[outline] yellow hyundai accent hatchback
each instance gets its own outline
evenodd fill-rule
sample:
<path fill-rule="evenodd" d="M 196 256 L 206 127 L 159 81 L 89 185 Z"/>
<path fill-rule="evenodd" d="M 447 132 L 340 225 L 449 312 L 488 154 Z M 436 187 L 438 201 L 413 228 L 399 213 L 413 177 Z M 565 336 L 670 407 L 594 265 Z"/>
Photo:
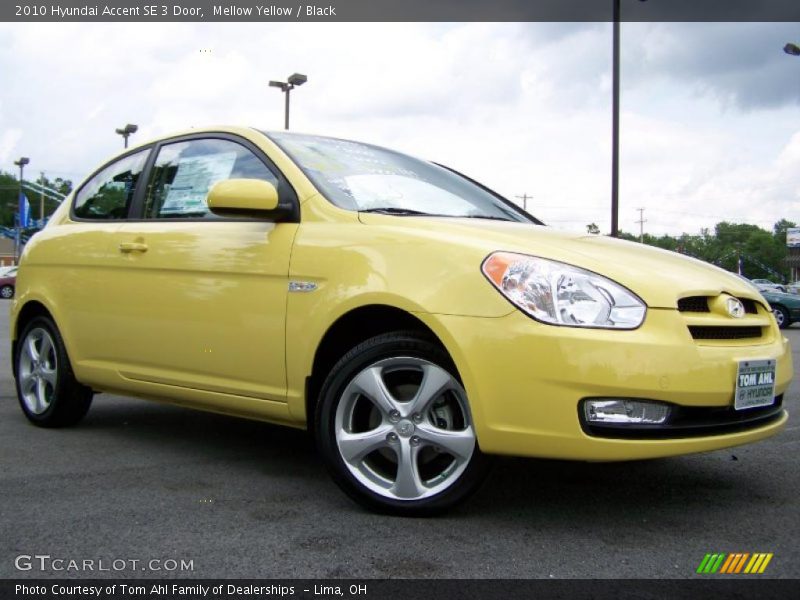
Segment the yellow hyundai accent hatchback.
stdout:
<path fill-rule="evenodd" d="M 553 231 L 492 191 L 452 170 L 372 145 L 322 137 L 224 127 L 173 135 L 129 150 L 105 164 L 84 181 L 25 248 L 12 309 L 13 366 L 21 408 L 33 423 L 50 428 L 79 422 L 98 391 L 126 394 L 311 430 L 335 482 L 354 499 L 374 510 L 414 515 L 437 512 L 465 498 L 482 481 L 490 454 L 600 461 L 652 458 L 717 449 L 755 441 L 776 434 L 788 420 L 781 401 L 793 374 L 789 348 L 759 292 L 732 274 L 681 255 L 607 238 Z"/>

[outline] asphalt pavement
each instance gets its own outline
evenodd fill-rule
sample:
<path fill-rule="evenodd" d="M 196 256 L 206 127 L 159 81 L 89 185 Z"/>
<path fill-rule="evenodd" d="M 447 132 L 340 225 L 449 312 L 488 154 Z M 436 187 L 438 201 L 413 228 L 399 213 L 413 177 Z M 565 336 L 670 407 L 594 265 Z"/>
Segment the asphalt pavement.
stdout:
<path fill-rule="evenodd" d="M 7 343 L 0 343 L 0 578 L 66 577 L 331 578 L 690 578 L 707 552 L 774 552 L 764 577 L 800 577 L 800 416 L 797 381 L 784 400 L 792 419 L 780 436 L 754 445 L 684 457 L 627 463 L 599 464 L 500 458 L 484 488 L 463 506 L 440 518 L 409 519 L 372 515 L 348 500 L 329 479 L 305 432 L 105 394 L 96 397 L 89 415 L 77 428 L 44 430 L 27 423 L 16 401 Z M 794 347 L 795 370 L 799 372 L 800 327 L 786 331 Z M 8 340 L 7 301 L 0 302 L 0 339 Z"/>

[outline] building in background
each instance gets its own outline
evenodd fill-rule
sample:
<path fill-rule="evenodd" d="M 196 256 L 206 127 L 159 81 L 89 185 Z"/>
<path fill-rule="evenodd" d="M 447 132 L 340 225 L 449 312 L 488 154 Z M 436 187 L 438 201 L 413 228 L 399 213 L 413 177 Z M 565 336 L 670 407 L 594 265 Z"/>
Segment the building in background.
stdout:
<path fill-rule="evenodd" d="M 12 266 L 16 264 L 15 259 L 15 245 L 14 240 L 4 237 L 0 237 L 0 267 L 8 266 Z"/>

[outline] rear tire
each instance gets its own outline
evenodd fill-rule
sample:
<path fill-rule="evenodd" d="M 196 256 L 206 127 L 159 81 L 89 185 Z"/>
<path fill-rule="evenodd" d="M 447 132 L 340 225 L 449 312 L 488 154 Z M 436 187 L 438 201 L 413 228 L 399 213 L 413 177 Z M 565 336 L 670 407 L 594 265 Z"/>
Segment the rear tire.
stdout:
<path fill-rule="evenodd" d="M 476 490 L 488 472 L 489 460 L 479 449 L 466 395 L 451 359 L 440 346 L 415 332 L 394 332 L 373 337 L 352 349 L 334 366 L 322 387 L 316 414 L 315 434 L 323 459 L 335 482 L 354 500 L 373 511 L 406 516 L 426 516 L 441 512 L 460 502 Z"/>
<path fill-rule="evenodd" d="M 24 414 L 35 425 L 43 427 L 61 427 L 73 425 L 83 418 L 91 405 L 93 394 L 91 389 L 79 383 L 75 378 L 61 335 L 53 321 L 48 316 L 36 316 L 23 329 L 16 347 L 15 360 L 15 374 L 18 399 Z"/>
<path fill-rule="evenodd" d="M 0 298 L 6 299 L 10 299 L 14 297 L 15 291 L 13 285 L 3 285 L 0 289 Z"/>

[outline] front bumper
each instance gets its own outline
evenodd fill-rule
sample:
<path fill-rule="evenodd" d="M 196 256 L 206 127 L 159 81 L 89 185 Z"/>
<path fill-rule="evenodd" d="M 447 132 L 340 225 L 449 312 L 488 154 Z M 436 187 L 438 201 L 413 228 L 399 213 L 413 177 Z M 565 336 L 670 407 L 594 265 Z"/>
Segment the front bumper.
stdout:
<path fill-rule="evenodd" d="M 793 374 L 789 344 L 773 323 L 759 340 L 717 340 L 705 342 L 691 338 L 686 321 L 677 310 L 649 309 L 645 323 L 638 330 L 628 331 L 558 327 L 541 324 L 516 311 L 501 318 L 478 318 L 448 315 L 420 315 L 444 342 L 453 357 L 467 391 L 480 446 L 487 453 L 567 459 L 608 461 L 653 458 L 719 449 L 760 440 L 781 431 L 788 418 L 786 412 L 778 408 L 769 419 L 744 423 L 739 427 L 641 439 L 590 435 L 580 426 L 579 405 L 584 398 L 636 398 L 656 400 L 684 407 L 704 407 L 711 413 L 732 406 L 738 361 L 774 358 L 777 362 L 775 394 L 780 397 L 787 389 Z"/>

